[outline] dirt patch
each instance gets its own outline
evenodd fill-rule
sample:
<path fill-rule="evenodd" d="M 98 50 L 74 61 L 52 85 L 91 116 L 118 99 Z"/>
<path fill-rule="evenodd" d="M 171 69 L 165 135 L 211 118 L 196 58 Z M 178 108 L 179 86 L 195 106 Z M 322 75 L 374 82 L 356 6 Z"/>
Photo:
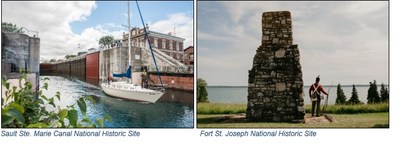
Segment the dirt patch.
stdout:
<path fill-rule="evenodd" d="M 225 123 L 237 123 L 248 122 L 247 118 L 246 120 L 246 115 L 244 114 L 236 114 L 232 115 L 226 115 L 220 116 L 216 118 L 216 122 Z"/>
<path fill-rule="evenodd" d="M 323 123 L 327 123 L 336 122 L 336 121 L 332 116 L 328 115 L 324 114 L 326 115 L 323 115 L 319 117 L 311 117 L 310 115 L 306 115 L 305 118 L 305 123 L 308 124 Z"/>
<path fill-rule="evenodd" d="M 235 114 L 231 115 L 223 115 L 215 118 L 215 122 L 224 123 L 239 123 L 250 122 L 246 117 L 246 115 L 244 114 Z M 311 117 L 310 115 L 306 115 L 305 118 L 305 123 L 307 124 L 324 123 L 329 123 L 336 122 L 336 121 L 333 117 L 329 115 L 325 115 L 318 117 Z"/>

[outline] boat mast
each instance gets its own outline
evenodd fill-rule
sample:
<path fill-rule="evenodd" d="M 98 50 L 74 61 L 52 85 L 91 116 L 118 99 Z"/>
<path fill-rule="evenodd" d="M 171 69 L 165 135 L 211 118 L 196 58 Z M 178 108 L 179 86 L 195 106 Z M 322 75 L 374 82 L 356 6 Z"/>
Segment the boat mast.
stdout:
<path fill-rule="evenodd" d="M 144 22 L 140 9 L 139 5 L 137 0 L 136 1 L 136 3 L 138 10 L 142 23 L 145 34 L 145 36 L 147 39 L 148 43 L 152 56 L 156 69 L 159 80 L 161 84 L 162 89 L 164 87 L 163 84 L 162 80 L 160 76 L 159 69 L 158 71 L 158 66 L 154 55 L 152 47 L 148 34 L 146 27 L 144 23 Z"/>
<path fill-rule="evenodd" d="M 128 67 L 131 66 L 131 33 L 130 18 L 130 9 L 129 0 L 128 2 L 128 57 L 129 55 L 128 60 Z"/>

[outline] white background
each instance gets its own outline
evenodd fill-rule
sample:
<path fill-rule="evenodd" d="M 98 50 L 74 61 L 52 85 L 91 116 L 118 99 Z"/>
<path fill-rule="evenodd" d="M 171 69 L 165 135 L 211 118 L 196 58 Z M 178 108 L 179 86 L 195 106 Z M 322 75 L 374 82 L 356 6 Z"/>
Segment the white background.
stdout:
<path fill-rule="evenodd" d="M 280 130 L 302 131 L 309 130 L 317 131 L 317 137 L 313 138 L 309 137 L 254 137 L 234 138 L 200 137 L 201 130 L 205 130 L 210 131 L 214 130 L 233 131 L 242 131 L 245 129 L 158 129 L 107 129 L 116 131 L 125 130 L 136 130 L 141 132 L 141 137 L 53 137 L 0 137 L 0 145 L 23 144 L 38 144 L 43 145 L 66 144 L 104 144 L 108 145 L 131 144 L 174 144 L 197 145 L 226 144 L 232 145 L 261 144 L 277 144 L 281 145 L 288 144 L 306 144 L 310 145 L 317 144 L 351 144 L 353 143 L 365 145 L 370 144 L 395 144 L 398 140 L 400 132 L 400 108 L 399 89 L 399 71 L 398 66 L 400 52 L 399 51 L 399 31 L 400 27 L 399 20 L 399 1 L 392 0 L 390 3 L 390 86 L 390 100 L 389 129 L 260 129 L 265 131 Z M 35 129 L 23 129 L 28 131 L 32 134 Z M 15 130 L 20 131 L 20 129 L 7 129 L 7 131 L 11 131 Z M 55 129 L 49 129 L 52 133 Z M 70 129 L 59 129 L 65 131 Z M 196 2 L 195 4 L 195 14 L 196 12 Z M 194 122 L 196 127 L 196 119 Z M 194 36 L 196 37 L 196 31 Z"/>

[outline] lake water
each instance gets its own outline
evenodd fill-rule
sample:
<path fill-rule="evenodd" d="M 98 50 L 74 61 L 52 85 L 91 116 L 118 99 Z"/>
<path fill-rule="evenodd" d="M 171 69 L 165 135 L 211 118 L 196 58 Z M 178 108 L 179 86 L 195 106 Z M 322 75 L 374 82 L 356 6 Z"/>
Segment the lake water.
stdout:
<path fill-rule="evenodd" d="M 165 94 L 154 104 L 131 101 L 108 96 L 100 89 L 98 81 L 83 81 L 76 78 L 53 76 L 41 76 L 40 83 L 42 87 L 44 82 L 44 77 L 48 77 L 50 80 L 46 81 L 49 85 L 48 90 L 42 93 L 48 97 L 51 97 L 55 95 L 58 90 L 61 94 L 61 101 L 54 101 L 62 108 L 74 104 L 79 96 L 88 95 L 92 96 L 97 103 L 94 105 L 88 105 L 87 112 L 88 117 L 93 121 L 98 117 L 102 117 L 107 114 L 112 118 L 112 122 L 106 122 L 104 127 L 115 128 L 193 128 L 194 126 L 193 92 L 189 92 L 173 90 L 167 90 Z"/>
<path fill-rule="evenodd" d="M 208 97 L 209 101 L 213 103 L 230 103 L 247 104 L 247 92 L 248 88 L 246 87 L 218 87 L 210 86 L 212 87 L 207 87 Z M 362 85 L 363 86 L 356 86 L 357 92 L 358 92 L 358 96 L 360 101 L 366 103 L 367 101 L 367 97 L 369 86 L 370 85 L 366 86 Z M 337 96 L 336 94 L 337 90 L 337 86 L 333 86 L 329 89 L 329 86 L 324 86 L 324 88 L 327 92 L 329 90 L 329 94 L 328 104 L 335 104 L 335 103 Z M 342 86 L 342 88 L 347 98 L 347 100 L 351 97 L 352 87 L 353 86 Z M 308 95 L 309 86 L 305 86 L 302 91 L 305 92 L 305 104 L 312 104 Z M 380 90 L 380 85 L 378 85 L 378 93 Z M 323 101 L 320 102 L 324 102 L 324 99 Z"/>

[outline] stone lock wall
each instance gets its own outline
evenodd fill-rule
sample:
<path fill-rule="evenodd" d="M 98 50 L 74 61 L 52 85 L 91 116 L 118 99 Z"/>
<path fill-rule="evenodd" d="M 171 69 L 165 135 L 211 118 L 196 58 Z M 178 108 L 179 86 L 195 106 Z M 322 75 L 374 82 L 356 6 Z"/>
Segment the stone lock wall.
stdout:
<path fill-rule="evenodd" d="M 305 108 L 304 110 L 303 88 L 303 84 L 299 50 L 297 46 L 292 44 L 292 26 L 291 15 L 289 11 L 279 11 L 277 12 L 264 12 L 262 16 L 262 44 L 258 48 L 253 60 L 253 66 L 251 70 L 249 70 L 248 101 L 246 117 L 251 120 L 257 121 L 276 122 L 304 122 Z"/>

